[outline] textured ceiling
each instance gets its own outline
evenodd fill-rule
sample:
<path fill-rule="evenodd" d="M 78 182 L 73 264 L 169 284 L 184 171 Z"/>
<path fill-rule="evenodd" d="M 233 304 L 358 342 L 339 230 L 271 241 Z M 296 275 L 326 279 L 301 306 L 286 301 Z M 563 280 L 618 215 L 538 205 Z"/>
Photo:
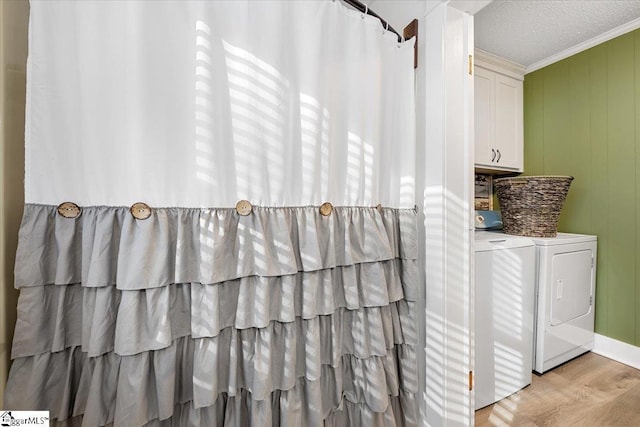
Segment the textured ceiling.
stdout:
<path fill-rule="evenodd" d="M 527 67 L 636 19 L 640 17 L 640 1 L 630 0 L 520 0 L 511 1 L 495 0 L 475 14 L 475 45 L 479 48 Z"/>

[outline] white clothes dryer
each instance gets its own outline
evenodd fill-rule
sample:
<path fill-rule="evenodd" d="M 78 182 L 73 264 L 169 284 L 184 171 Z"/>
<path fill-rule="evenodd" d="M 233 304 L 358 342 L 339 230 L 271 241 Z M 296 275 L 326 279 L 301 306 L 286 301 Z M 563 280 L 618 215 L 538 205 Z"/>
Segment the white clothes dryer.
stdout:
<path fill-rule="evenodd" d="M 485 407 L 514 393 L 531 383 L 532 373 L 535 279 L 535 246 L 530 238 L 508 235 L 498 232 L 475 231 L 474 282 L 474 319 L 475 333 L 474 337 L 475 409 Z"/>
<path fill-rule="evenodd" d="M 537 276 L 536 321 L 533 370 L 541 374 L 571 359 L 592 349 L 594 341 L 594 316 L 597 237 L 589 235 L 558 233 L 556 238 L 531 238 L 536 246 Z"/>

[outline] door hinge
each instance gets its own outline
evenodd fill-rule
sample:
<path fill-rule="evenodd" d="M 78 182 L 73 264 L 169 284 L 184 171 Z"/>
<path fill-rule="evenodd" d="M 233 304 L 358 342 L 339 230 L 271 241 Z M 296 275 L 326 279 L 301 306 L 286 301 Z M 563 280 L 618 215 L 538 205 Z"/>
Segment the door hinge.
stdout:
<path fill-rule="evenodd" d="M 591 266 L 593 269 L 594 265 L 594 258 L 592 255 L 591 262 Z"/>
<path fill-rule="evenodd" d="M 590 296 L 589 301 L 589 305 L 592 306 L 593 304 L 593 296 Z"/>
<path fill-rule="evenodd" d="M 472 391 L 473 389 L 473 371 L 469 371 L 468 381 L 469 385 L 469 391 Z"/>
<path fill-rule="evenodd" d="M 468 57 L 468 73 L 469 75 L 473 75 L 473 57 L 474 56 L 470 55 Z"/>

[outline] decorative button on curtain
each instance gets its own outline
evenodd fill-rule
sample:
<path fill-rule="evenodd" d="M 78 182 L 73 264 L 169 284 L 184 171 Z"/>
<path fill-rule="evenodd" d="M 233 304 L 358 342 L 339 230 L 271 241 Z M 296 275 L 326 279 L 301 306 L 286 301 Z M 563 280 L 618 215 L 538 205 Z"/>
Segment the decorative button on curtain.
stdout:
<path fill-rule="evenodd" d="M 385 34 L 378 21 L 350 10 L 338 2 L 53 2 L 32 3 L 28 76 L 26 205 L 20 232 L 15 277 L 21 295 L 4 408 L 49 410 L 51 418 L 67 425 L 164 426 L 400 426 L 417 424 L 416 309 L 419 282 L 413 186 L 413 52 L 410 43 L 398 44 L 393 35 Z M 144 200 L 144 216 L 127 206 Z M 237 209 L 232 207 L 242 198 L 250 201 Z"/>
<path fill-rule="evenodd" d="M 18 321 L 12 355 L 14 359 L 6 404 L 12 408 L 48 408 L 56 420 L 84 415 L 83 425 L 143 425 L 153 421 L 171 419 L 174 425 L 272 425 L 324 425 L 402 425 L 415 423 L 414 395 L 417 385 L 414 345 L 418 339 L 413 309 L 417 296 L 415 211 L 409 210 L 362 208 L 337 208 L 326 218 L 315 208 L 254 208 L 252 216 L 239 216 L 234 209 L 157 209 L 147 221 L 134 220 L 126 208 L 86 208 L 78 219 L 66 219 L 49 206 L 27 206 L 21 231 L 16 274 L 21 288 Z"/>

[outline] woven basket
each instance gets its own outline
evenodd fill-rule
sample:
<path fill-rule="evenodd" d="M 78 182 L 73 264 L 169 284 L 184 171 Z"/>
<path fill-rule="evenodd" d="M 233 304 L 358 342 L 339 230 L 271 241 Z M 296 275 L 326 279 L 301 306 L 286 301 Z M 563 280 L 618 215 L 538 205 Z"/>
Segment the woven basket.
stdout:
<path fill-rule="evenodd" d="M 524 176 L 522 177 L 500 178 L 494 181 L 502 216 L 504 232 L 507 234 L 534 237 L 556 237 L 558 218 L 573 178 L 569 176 Z"/>

